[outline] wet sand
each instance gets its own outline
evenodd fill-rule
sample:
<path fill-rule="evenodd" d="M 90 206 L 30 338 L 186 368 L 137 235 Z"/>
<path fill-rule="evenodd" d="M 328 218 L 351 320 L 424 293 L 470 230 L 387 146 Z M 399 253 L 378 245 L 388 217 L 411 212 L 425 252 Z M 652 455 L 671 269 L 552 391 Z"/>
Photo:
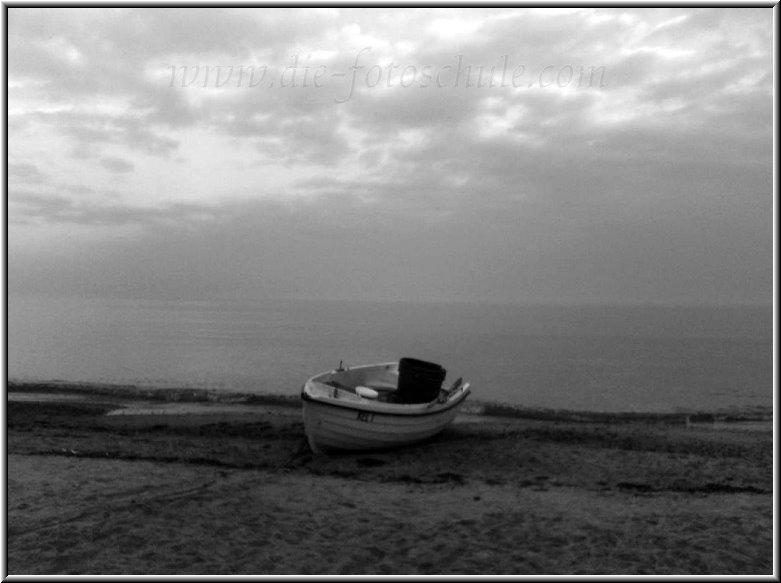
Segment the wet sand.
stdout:
<path fill-rule="evenodd" d="M 8 402 L 8 574 L 514 574 L 696 574 L 771 575 L 773 571 L 772 427 L 749 431 L 706 423 L 687 426 L 658 423 L 578 423 L 463 415 L 441 435 L 426 443 L 394 451 L 316 456 L 307 449 L 299 409 L 291 406 L 206 404 L 180 407 L 103 398 L 59 399 L 50 395 L 44 399 L 27 398 Z"/>

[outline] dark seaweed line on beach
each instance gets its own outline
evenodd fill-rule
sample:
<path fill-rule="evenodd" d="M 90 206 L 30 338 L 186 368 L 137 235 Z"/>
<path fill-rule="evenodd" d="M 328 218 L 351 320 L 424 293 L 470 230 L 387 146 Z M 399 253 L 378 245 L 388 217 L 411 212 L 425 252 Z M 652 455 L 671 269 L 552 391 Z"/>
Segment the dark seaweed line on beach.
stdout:
<path fill-rule="evenodd" d="M 146 456 L 115 452 L 82 452 L 67 450 L 47 450 L 49 451 L 30 452 L 26 455 L 74 457 L 96 459 L 107 459 L 131 462 L 175 463 L 214 467 L 233 470 L 287 471 L 306 466 L 306 461 L 311 461 L 311 455 L 304 463 L 294 464 L 287 463 L 281 466 L 275 464 L 226 462 L 210 458 L 200 457 L 189 458 L 176 456 Z M 650 495 L 669 493 L 677 493 L 694 495 L 723 494 L 769 494 L 773 491 L 753 486 L 737 486 L 712 482 L 701 485 L 685 484 L 680 485 L 656 486 L 641 482 L 617 482 L 614 486 L 601 487 L 601 491 L 615 490 L 629 493 Z M 450 472 L 442 472 L 433 476 L 422 478 L 405 474 L 386 476 L 373 476 L 368 480 L 424 485 L 454 483 L 462 486 L 468 483 L 468 478 L 458 473 Z M 309 469 L 311 474 L 348 479 L 367 480 L 367 477 L 358 470 L 333 469 L 325 470 Z M 569 487 L 565 484 L 555 483 L 542 485 L 536 481 L 526 481 L 516 484 L 521 488 L 528 488 L 548 490 L 552 487 Z M 200 491 L 210 484 L 202 485 L 171 493 L 162 493 L 159 497 L 172 499 L 191 492 Z M 494 480 L 477 480 L 496 485 Z"/>
<path fill-rule="evenodd" d="M 655 487 L 644 483 L 624 482 L 620 482 L 615 485 L 620 490 L 625 490 L 643 493 L 676 492 L 690 494 L 719 494 L 723 493 L 732 494 L 737 493 L 760 494 L 770 494 L 773 490 L 767 490 L 753 486 L 734 486 L 730 484 L 708 483 L 701 486 L 685 485 L 673 485 L 666 487 Z"/>
<path fill-rule="evenodd" d="M 133 462 L 176 463 L 215 467 L 223 469 L 242 470 L 280 471 L 285 472 L 293 469 L 305 467 L 312 459 L 312 454 L 301 455 L 297 453 L 282 465 L 270 463 L 256 463 L 247 462 L 243 463 L 231 462 L 205 457 L 196 457 L 144 455 L 113 451 L 82 451 L 66 449 L 53 449 L 49 450 L 27 452 L 25 455 L 46 456 L 59 456 L 92 459 L 101 459 Z M 384 477 L 378 481 L 424 484 L 456 483 L 462 485 L 467 481 L 461 474 L 450 472 L 441 472 L 430 478 L 426 479 L 403 474 L 398 476 Z M 365 475 L 358 471 L 334 469 L 309 471 L 314 475 L 318 475 L 351 479 L 366 479 Z M 358 467 L 363 467 L 361 460 L 367 458 L 362 458 L 356 461 Z"/>
<path fill-rule="evenodd" d="M 143 462 L 174 463 L 190 464 L 200 466 L 209 466 L 227 469 L 240 470 L 268 470 L 285 469 L 286 466 L 280 466 L 272 463 L 242 462 L 228 462 L 217 459 L 205 457 L 164 456 L 156 455 L 142 455 L 130 453 L 113 451 L 83 451 L 64 449 L 47 450 L 26 452 L 25 455 L 74 457 L 79 458 L 115 460 L 133 462 L 139 461 Z"/>
<path fill-rule="evenodd" d="M 301 404 L 299 394 L 290 395 L 280 394 L 258 394 L 194 388 L 168 388 L 131 385 L 115 385 L 96 383 L 82 383 L 59 381 L 36 382 L 26 381 L 8 381 L 8 392 L 83 395 L 135 400 L 146 400 L 167 403 L 208 403 L 254 405 L 269 405 L 297 407 Z M 772 421 L 772 409 L 758 408 L 748 411 L 719 412 L 697 411 L 675 412 L 670 413 L 581 411 L 562 409 L 534 408 L 511 404 L 470 400 L 463 406 L 462 412 L 471 415 L 533 420 L 596 423 L 663 423 L 668 424 L 753 422 Z"/>

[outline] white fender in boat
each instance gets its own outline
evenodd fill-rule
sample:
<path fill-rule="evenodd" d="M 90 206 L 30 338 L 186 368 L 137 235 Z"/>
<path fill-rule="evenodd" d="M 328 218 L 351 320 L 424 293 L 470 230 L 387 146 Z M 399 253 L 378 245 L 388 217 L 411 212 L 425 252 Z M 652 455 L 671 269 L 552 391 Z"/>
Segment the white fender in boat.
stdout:
<path fill-rule="evenodd" d="M 377 399 L 379 394 L 376 390 L 363 386 L 356 386 L 355 390 L 356 394 L 362 397 L 370 399 Z"/>

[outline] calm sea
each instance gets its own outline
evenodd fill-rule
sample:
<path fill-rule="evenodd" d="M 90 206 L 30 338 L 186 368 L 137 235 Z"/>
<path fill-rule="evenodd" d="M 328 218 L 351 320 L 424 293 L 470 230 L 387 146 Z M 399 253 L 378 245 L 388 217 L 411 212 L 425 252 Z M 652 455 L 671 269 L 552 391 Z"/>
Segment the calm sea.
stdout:
<path fill-rule="evenodd" d="M 442 303 L 413 304 L 281 300 L 209 303 L 30 298 L 11 297 L 8 301 L 8 374 L 10 380 L 52 380 L 131 384 L 164 388 L 187 387 L 254 393 L 296 394 L 307 377 L 335 367 L 341 359 L 348 365 L 397 360 L 404 355 L 438 362 L 448 370 L 448 381 L 460 375 L 472 383 L 474 399 L 538 407 L 599 411 L 769 411 L 773 404 L 772 308 L 612 307 L 564 307 Z"/>

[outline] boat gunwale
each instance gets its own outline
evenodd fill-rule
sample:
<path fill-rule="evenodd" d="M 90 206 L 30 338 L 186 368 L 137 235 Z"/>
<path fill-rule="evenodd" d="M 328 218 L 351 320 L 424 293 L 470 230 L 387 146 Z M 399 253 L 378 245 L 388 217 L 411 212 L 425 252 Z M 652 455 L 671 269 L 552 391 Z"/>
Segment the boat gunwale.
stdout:
<path fill-rule="evenodd" d="M 326 400 L 314 397 L 306 392 L 307 381 L 301 393 L 301 397 L 302 401 L 315 403 L 328 406 L 355 411 L 364 411 L 380 415 L 403 417 L 424 416 L 435 415 L 444 413 L 461 404 L 466 397 L 471 393 L 468 387 L 460 390 L 440 407 L 433 406 L 439 404 L 434 401 L 430 402 L 431 407 L 424 409 L 417 409 L 405 411 L 399 410 L 388 410 L 378 409 L 374 402 L 363 403 L 359 402 L 354 402 L 349 404 L 343 401 L 341 403 L 331 399 Z"/>

